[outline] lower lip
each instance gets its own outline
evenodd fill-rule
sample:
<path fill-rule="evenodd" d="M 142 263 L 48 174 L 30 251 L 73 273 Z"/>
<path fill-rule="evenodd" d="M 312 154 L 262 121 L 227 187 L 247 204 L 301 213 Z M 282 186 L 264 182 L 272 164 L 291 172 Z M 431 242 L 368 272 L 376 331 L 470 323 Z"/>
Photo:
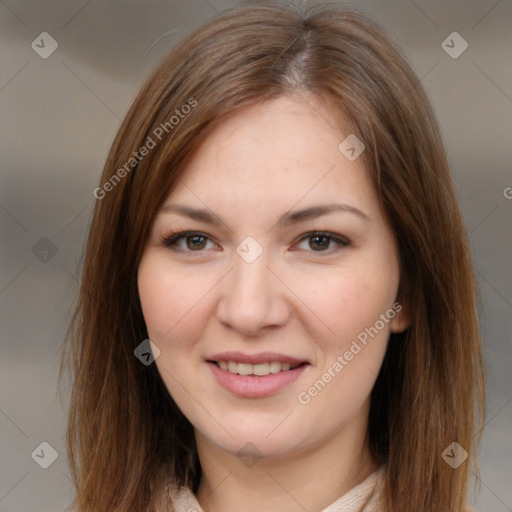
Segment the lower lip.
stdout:
<path fill-rule="evenodd" d="M 288 385 L 299 377 L 308 365 L 305 364 L 294 369 L 264 376 L 245 376 L 232 373 L 227 370 L 223 370 L 214 363 L 208 362 L 214 376 L 219 384 L 228 391 L 238 396 L 246 398 L 263 398 L 274 394 Z"/>

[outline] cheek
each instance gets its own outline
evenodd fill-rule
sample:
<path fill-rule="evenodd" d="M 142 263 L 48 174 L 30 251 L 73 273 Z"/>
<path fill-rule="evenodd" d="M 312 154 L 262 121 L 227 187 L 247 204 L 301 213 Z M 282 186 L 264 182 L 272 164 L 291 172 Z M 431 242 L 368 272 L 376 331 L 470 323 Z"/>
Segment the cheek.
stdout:
<path fill-rule="evenodd" d="M 306 305 L 322 322 L 328 329 L 324 329 L 326 333 L 329 345 L 334 345 L 335 349 L 340 349 L 359 334 L 376 323 L 382 314 L 392 307 L 396 296 L 398 284 L 398 276 L 392 272 L 382 273 L 354 267 L 334 272 L 324 279 L 309 279 L 302 282 L 301 296 L 307 297 Z M 389 322 L 387 322 L 385 331 L 389 330 Z"/>
<path fill-rule="evenodd" d="M 393 306 L 398 285 L 398 273 L 389 272 L 373 272 L 367 268 L 363 271 L 355 268 L 337 273 L 336 279 L 330 278 L 323 281 L 323 293 L 318 287 L 311 295 L 310 308 L 317 313 L 333 333 L 323 329 L 324 335 L 320 335 L 320 330 L 313 338 L 320 353 L 317 360 L 318 364 L 307 384 L 301 391 L 297 398 L 305 413 L 314 417 L 322 417 L 328 409 L 332 418 L 331 427 L 335 429 L 354 417 L 368 399 L 383 361 L 389 337 L 391 319 L 396 315 Z"/>
<path fill-rule="evenodd" d="M 149 336 L 161 349 L 169 349 L 169 340 L 180 340 L 180 344 L 187 344 L 201 330 L 202 320 L 208 319 L 208 302 L 204 300 L 212 286 L 209 279 L 199 279 L 197 275 L 183 272 L 170 265 L 164 255 L 154 254 L 148 254 L 143 257 L 138 270 L 138 287 L 142 310 Z"/>

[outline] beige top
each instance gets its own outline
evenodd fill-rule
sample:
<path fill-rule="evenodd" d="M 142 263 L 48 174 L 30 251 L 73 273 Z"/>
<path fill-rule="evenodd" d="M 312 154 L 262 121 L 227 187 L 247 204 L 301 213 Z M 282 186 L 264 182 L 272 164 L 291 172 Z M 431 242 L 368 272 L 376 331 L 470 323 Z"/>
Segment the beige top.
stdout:
<path fill-rule="evenodd" d="M 382 465 L 379 469 L 370 475 L 361 483 L 352 489 L 326 508 L 320 512 L 378 512 L 378 501 L 382 491 L 385 471 Z M 171 493 L 174 508 L 176 512 L 204 512 L 192 492 L 187 488 L 182 488 Z"/>

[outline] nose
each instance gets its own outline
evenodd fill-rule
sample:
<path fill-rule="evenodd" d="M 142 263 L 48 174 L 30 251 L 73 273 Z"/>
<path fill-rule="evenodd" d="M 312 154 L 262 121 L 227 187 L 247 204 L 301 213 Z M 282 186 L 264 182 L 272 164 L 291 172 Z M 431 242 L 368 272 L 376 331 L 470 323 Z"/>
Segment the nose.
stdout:
<path fill-rule="evenodd" d="M 242 335 L 254 337 L 266 329 L 279 327 L 285 325 L 290 316 L 290 306 L 286 296 L 286 289 L 268 267 L 268 261 L 265 251 L 255 262 L 248 263 L 238 256 L 234 254 L 234 269 L 224 282 L 216 312 L 217 318 L 219 322 Z"/>

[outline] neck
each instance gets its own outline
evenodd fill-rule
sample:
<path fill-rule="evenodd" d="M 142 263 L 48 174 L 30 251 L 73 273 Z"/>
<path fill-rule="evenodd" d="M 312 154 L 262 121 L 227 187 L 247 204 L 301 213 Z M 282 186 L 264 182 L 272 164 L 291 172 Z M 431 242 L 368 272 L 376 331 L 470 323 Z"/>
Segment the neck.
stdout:
<path fill-rule="evenodd" d="M 290 455 L 264 456 L 250 467 L 245 466 L 236 455 L 227 452 L 196 432 L 197 447 L 202 469 L 202 477 L 196 498 L 205 512 L 222 512 L 228 510 L 236 510 L 240 512 L 259 512 L 263 509 L 267 512 L 301 512 L 305 510 L 322 510 L 360 483 L 379 467 L 371 457 L 366 436 L 366 428 L 361 429 L 361 425 L 350 425 L 325 442 L 299 450 Z"/>

